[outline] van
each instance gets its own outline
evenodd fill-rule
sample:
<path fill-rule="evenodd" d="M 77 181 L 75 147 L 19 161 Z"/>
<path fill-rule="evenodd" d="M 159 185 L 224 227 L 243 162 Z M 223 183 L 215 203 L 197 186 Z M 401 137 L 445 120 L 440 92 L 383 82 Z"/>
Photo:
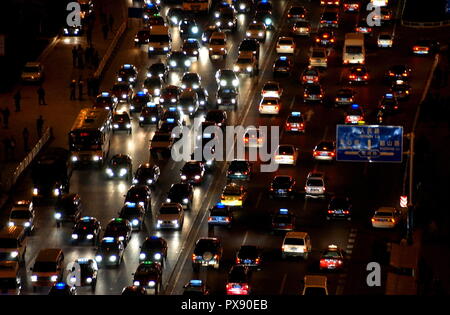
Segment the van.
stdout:
<path fill-rule="evenodd" d="M 0 264 L 0 295 L 19 295 L 21 288 L 21 280 L 19 274 L 19 263 L 15 261 L 2 261 Z"/>
<path fill-rule="evenodd" d="M 21 263 L 25 263 L 25 257 L 27 242 L 25 231 L 24 227 L 18 226 L 9 226 L 0 230 L 0 261 L 16 261 Z"/>
<path fill-rule="evenodd" d="M 352 64 L 365 64 L 365 53 L 364 38 L 364 34 L 358 33 L 345 33 L 345 39 L 343 49 L 343 65 Z"/>
<path fill-rule="evenodd" d="M 62 250 L 58 248 L 49 248 L 40 250 L 32 268 L 29 268 L 32 272 L 31 280 L 34 293 L 37 287 L 47 287 L 52 286 L 61 280 L 63 275 L 63 267 L 64 255 Z"/>
<path fill-rule="evenodd" d="M 309 234 L 305 232 L 288 232 L 285 236 L 282 245 L 282 257 L 283 259 L 289 256 L 301 256 L 306 260 L 311 250 L 311 243 Z"/>
<path fill-rule="evenodd" d="M 155 54 L 168 54 L 171 50 L 171 38 L 169 28 L 168 26 L 158 25 L 154 25 L 150 27 L 150 33 L 148 47 L 148 56 L 150 57 Z"/>

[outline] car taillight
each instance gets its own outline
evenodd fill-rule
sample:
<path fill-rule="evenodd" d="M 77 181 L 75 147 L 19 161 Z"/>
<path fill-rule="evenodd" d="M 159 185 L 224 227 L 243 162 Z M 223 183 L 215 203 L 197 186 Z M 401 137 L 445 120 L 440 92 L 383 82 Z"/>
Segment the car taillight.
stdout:
<path fill-rule="evenodd" d="M 249 140 L 246 136 L 244 139 L 244 142 L 249 142 Z"/>
<path fill-rule="evenodd" d="M 349 214 L 350 212 L 348 210 L 344 210 L 343 213 L 345 214 Z"/>
<path fill-rule="evenodd" d="M 216 253 L 216 256 L 215 254 L 213 258 L 216 260 L 218 259 L 218 255 Z"/>
<path fill-rule="evenodd" d="M 314 151 L 313 154 L 313 156 L 315 156 L 319 155 L 319 152 L 318 151 Z"/>
<path fill-rule="evenodd" d="M 336 41 L 334 39 L 330 39 L 330 42 L 334 43 L 332 42 Z"/>
<path fill-rule="evenodd" d="M 192 256 L 192 260 L 195 260 L 196 259 L 196 255 L 194 253 Z"/>
<path fill-rule="evenodd" d="M 328 214 L 332 214 L 334 212 L 332 210 L 328 210 Z"/>
<path fill-rule="evenodd" d="M 258 138 L 257 141 L 259 143 L 260 143 L 264 140 L 262 138 Z"/>
<path fill-rule="evenodd" d="M 240 264 L 241 260 L 240 258 L 236 258 L 236 264 Z"/>
<path fill-rule="evenodd" d="M 279 110 L 279 106 L 275 106 L 275 110 Z"/>
<path fill-rule="evenodd" d="M 225 220 L 227 222 L 231 221 L 230 220 L 230 218 L 226 217 Z"/>
<path fill-rule="evenodd" d="M 210 217 L 208 219 L 209 223 L 210 222 L 214 219 Z"/>
<path fill-rule="evenodd" d="M 229 290 L 233 287 L 232 286 L 231 284 L 227 284 L 226 287 L 227 290 Z"/>
<path fill-rule="evenodd" d="M 318 38 L 317 37 L 316 42 L 320 42 L 320 39 Z"/>
<path fill-rule="evenodd" d="M 364 79 L 368 79 L 368 75 L 364 75 L 363 77 Z"/>
<path fill-rule="evenodd" d="M 329 35 L 325 34 L 324 33 L 323 38 L 328 38 L 328 36 Z"/>
<path fill-rule="evenodd" d="M 370 220 L 373 222 L 375 222 L 375 219 L 373 218 Z"/>
<path fill-rule="evenodd" d="M 243 287 L 244 290 L 248 290 L 249 288 L 249 287 L 246 283 Z"/>
<path fill-rule="evenodd" d="M 351 79 L 355 79 L 357 77 L 354 75 L 349 75 L 350 80 Z"/>

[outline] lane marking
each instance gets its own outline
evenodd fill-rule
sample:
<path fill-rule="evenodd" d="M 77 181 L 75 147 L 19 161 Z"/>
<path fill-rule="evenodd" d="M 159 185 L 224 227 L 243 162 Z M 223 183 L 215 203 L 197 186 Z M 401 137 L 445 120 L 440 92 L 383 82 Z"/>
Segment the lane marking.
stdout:
<path fill-rule="evenodd" d="M 279 295 L 282 295 L 286 281 L 287 277 L 287 274 L 285 273 L 282 280 L 281 285 L 279 292 Z"/>
<path fill-rule="evenodd" d="M 243 239 L 242 244 L 243 245 L 245 245 L 246 241 L 248 237 L 248 230 L 247 230 Z"/>

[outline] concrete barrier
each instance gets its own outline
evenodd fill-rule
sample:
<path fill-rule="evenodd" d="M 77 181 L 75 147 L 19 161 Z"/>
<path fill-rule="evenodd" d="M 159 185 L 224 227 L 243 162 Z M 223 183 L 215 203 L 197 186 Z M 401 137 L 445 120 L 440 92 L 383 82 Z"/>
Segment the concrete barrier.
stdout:
<path fill-rule="evenodd" d="M 410 21 L 406 21 L 402 19 L 401 21 L 401 25 L 406 27 L 417 28 L 435 28 L 446 27 L 450 26 L 450 20 L 441 21 L 431 22 L 420 22 Z"/>

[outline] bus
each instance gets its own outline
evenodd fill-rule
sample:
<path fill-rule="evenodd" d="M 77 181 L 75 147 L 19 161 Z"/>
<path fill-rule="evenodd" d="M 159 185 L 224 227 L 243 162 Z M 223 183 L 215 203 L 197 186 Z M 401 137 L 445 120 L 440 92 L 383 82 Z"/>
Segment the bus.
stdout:
<path fill-rule="evenodd" d="M 207 13 L 210 11 L 212 4 L 212 0 L 183 0 L 182 5 L 182 7 L 183 11 L 188 12 L 196 12 Z"/>
<path fill-rule="evenodd" d="M 365 62 L 364 34 L 358 33 L 346 33 L 345 38 L 343 49 L 343 65 L 352 64 L 364 64 Z"/>
<path fill-rule="evenodd" d="M 112 118 L 111 111 L 103 108 L 83 108 L 79 113 L 69 133 L 69 150 L 71 153 L 71 161 L 75 167 L 81 164 L 94 164 L 100 168 L 102 166 L 108 155 L 110 147 L 110 140 L 112 132 L 111 124 Z"/>

